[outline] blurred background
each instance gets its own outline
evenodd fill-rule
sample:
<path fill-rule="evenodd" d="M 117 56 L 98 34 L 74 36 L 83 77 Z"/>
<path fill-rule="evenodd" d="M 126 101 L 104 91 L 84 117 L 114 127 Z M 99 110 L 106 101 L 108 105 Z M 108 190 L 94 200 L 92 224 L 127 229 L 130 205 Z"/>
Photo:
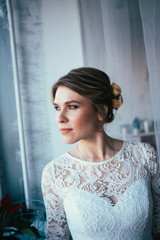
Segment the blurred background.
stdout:
<path fill-rule="evenodd" d="M 121 86 L 124 104 L 115 114 L 115 119 L 113 123 L 106 125 L 106 131 L 110 136 L 128 140 L 135 140 L 148 142 L 155 146 L 159 153 L 160 139 L 160 113 L 159 109 L 160 99 L 159 91 L 160 87 L 159 73 L 160 51 L 160 1 L 155 0 L 52 0 L 0 0 L 0 199 L 4 194 L 8 193 L 14 201 L 25 199 L 37 199 L 42 200 L 41 185 L 41 177 L 43 169 L 49 161 L 74 147 L 64 144 L 55 122 L 55 113 L 50 98 L 50 89 L 54 82 L 73 68 L 85 66 L 95 67 L 104 71 L 110 76 L 111 82 L 115 82 Z"/>

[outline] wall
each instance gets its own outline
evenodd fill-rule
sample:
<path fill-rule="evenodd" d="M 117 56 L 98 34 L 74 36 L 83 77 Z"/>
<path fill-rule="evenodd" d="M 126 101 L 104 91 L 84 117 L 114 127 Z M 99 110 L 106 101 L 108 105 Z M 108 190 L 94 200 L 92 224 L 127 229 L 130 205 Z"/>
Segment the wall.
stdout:
<path fill-rule="evenodd" d="M 80 24 L 79 14 L 77 1 L 73 0 L 66 1 L 64 0 L 59 1 L 53 0 L 42 0 L 43 34 L 44 57 L 47 77 L 46 97 L 48 104 L 49 110 L 50 130 L 52 134 L 53 157 L 59 156 L 59 155 L 73 147 L 65 144 L 64 143 L 56 125 L 55 118 L 55 112 L 52 104 L 50 100 L 50 89 L 54 82 L 58 80 L 58 78 L 62 76 L 72 69 L 83 66 L 82 45 L 81 39 Z"/>

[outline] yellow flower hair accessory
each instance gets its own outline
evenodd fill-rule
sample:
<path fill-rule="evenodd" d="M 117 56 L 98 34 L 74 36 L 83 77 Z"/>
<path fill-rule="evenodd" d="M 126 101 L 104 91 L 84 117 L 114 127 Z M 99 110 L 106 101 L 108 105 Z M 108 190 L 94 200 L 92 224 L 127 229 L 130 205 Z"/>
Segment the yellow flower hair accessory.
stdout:
<path fill-rule="evenodd" d="M 114 99 L 113 98 L 112 103 L 113 108 L 117 110 L 117 109 L 121 107 L 122 103 L 123 102 L 118 101 L 120 100 Z"/>
<path fill-rule="evenodd" d="M 123 99 L 121 94 L 122 92 L 121 88 L 116 83 L 112 83 L 113 97 L 112 104 L 113 108 L 117 110 L 117 109 L 121 107 L 123 103 Z"/>
<path fill-rule="evenodd" d="M 122 91 L 120 87 L 120 85 L 119 87 L 116 83 L 112 83 L 113 95 L 116 96 L 120 95 Z"/>

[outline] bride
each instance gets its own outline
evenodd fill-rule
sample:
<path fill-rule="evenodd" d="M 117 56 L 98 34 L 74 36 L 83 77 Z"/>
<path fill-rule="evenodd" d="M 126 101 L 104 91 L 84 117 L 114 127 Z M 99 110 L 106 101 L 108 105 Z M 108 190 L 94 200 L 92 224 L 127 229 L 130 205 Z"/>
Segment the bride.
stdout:
<path fill-rule="evenodd" d="M 103 72 L 94 68 L 83 67 L 71 70 L 68 74 L 62 77 L 53 85 L 51 93 L 52 100 L 56 113 L 56 121 L 65 143 L 68 144 L 78 143 L 70 152 L 64 153 L 59 157 L 48 163 L 43 172 L 42 179 L 42 190 L 46 208 L 47 220 L 47 235 L 48 239 L 60 240 L 69 239 L 70 234 L 74 240 L 155 240 L 160 239 L 160 173 L 158 173 L 158 165 L 156 159 L 156 153 L 152 146 L 146 143 L 122 141 L 108 136 L 104 129 L 104 124 L 108 124 L 114 120 L 114 109 L 118 109 L 122 104 L 121 88 L 115 83 L 111 84 L 108 76 Z"/>

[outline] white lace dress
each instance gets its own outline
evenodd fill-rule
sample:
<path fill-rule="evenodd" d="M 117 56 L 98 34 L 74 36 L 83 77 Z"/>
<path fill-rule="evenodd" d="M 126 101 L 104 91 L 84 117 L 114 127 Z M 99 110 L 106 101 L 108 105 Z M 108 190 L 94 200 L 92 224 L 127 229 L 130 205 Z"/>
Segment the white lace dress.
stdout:
<path fill-rule="evenodd" d="M 158 173 L 158 165 L 156 161 L 156 152 L 150 145 L 142 143 L 130 142 L 125 141 L 122 148 L 112 159 L 101 162 L 87 162 L 74 157 L 67 153 L 49 163 L 44 169 L 42 177 L 42 189 L 47 215 L 47 235 L 48 239 L 59 240 L 69 239 L 69 234 L 71 233 L 73 240 L 152 240 L 152 231 L 156 233 L 160 232 L 160 173 Z"/>

